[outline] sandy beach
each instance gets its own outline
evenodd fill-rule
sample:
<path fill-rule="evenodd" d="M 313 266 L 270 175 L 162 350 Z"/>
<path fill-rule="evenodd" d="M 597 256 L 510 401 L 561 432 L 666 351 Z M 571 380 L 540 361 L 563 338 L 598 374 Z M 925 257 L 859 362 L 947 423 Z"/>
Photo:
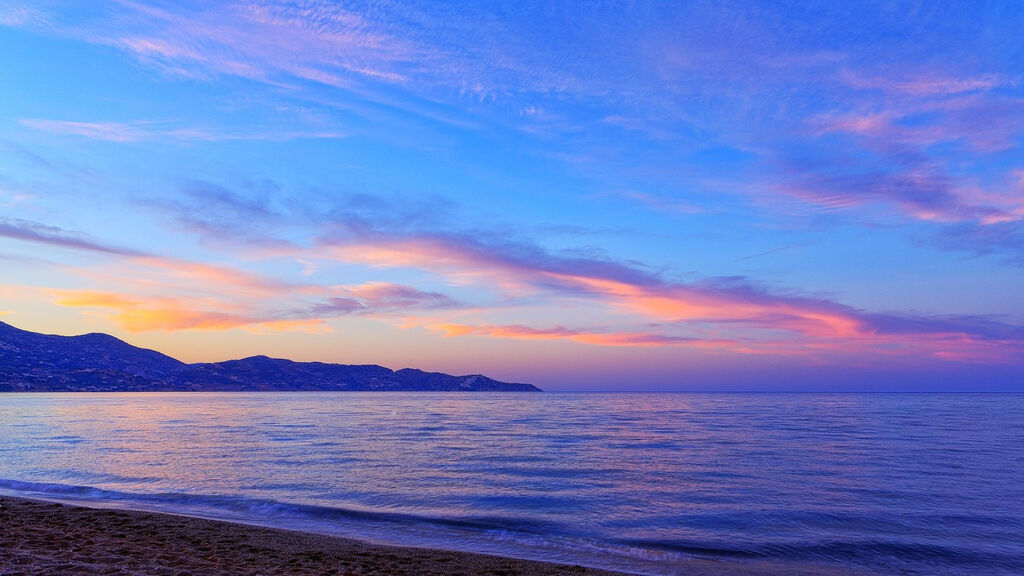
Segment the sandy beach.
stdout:
<path fill-rule="evenodd" d="M 91 508 L 4 496 L 0 498 L 0 576 L 271 576 L 354 576 L 358 575 L 401 576 L 567 576 L 620 576 L 624 574 L 584 567 L 444 550 L 378 545 L 345 538 L 158 513 Z M 852 573 L 830 567 L 770 562 L 737 563 L 695 558 L 679 573 L 694 576 L 848 575 Z"/>
<path fill-rule="evenodd" d="M 153 576 L 214 575 L 220 576 L 303 575 L 500 575 L 577 575 L 610 576 L 616 573 L 586 568 L 458 552 L 374 545 L 343 538 L 156 513 L 88 508 L 0 496 L 0 576 L 42 575 Z"/>

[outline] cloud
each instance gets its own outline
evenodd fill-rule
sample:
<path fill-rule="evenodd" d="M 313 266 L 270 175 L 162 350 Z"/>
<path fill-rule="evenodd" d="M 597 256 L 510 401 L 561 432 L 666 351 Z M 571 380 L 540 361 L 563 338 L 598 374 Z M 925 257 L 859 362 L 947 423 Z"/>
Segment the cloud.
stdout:
<path fill-rule="evenodd" d="M 128 296 L 118 293 L 83 290 L 53 290 L 58 305 L 69 307 L 100 308 L 113 310 L 111 318 L 129 332 L 197 330 L 227 330 L 237 328 L 244 328 L 257 331 L 276 331 L 295 330 L 318 333 L 328 329 L 324 324 L 324 320 L 316 318 L 293 319 L 289 318 L 265 318 L 227 310 L 235 307 L 219 301 L 213 310 L 196 307 L 195 302 L 169 297 L 154 297 Z"/>
<path fill-rule="evenodd" d="M 147 209 L 157 212 L 161 219 L 172 221 L 189 232 L 198 234 L 203 241 L 219 244 L 246 244 L 270 247 L 292 245 L 280 237 L 280 231 L 293 225 L 298 216 L 290 212 L 289 207 L 302 205 L 299 201 L 282 197 L 279 186 L 271 181 L 248 182 L 238 189 L 232 189 L 213 182 L 198 180 L 187 180 L 180 184 L 171 198 L 142 198 L 135 200 Z"/>
<path fill-rule="evenodd" d="M 1024 220 L 1024 189 L 1016 169 L 988 165 L 995 154 L 1018 148 L 1024 133 L 1024 99 L 982 94 L 961 95 L 951 89 L 952 98 L 941 92 L 934 99 L 905 99 L 872 111 L 821 114 L 808 121 L 808 130 L 794 132 L 793 139 L 774 149 L 775 193 L 813 205 L 824 211 L 837 212 L 881 205 L 911 221 L 925 221 L 944 226 L 971 224 L 979 226 Z M 992 177 L 1002 172 L 1002 182 Z M 871 218 L 870 212 L 862 211 L 861 216 Z M 998 242 L 990 248 L 1000 250 Z"/>
<path fill-rule="evenodd" d="M 981 208 L 960 204 L 954 181 L 933 165 L 922 163 L 906 169 L 896 168 L 887 170 L 874 165 L 864 165 L 864 171 L 851 172 L 844 170 L 845 161 L 837 158 L 836 162 L 794 165 L 788 169 L 792 175 L 788 181 L 775 187 L 777 191 L 813 204 L 829 211 L 844 210 L 874 202 L 890 203 L 909 216 L 921 220 L 950 221 L 977 218 Z"/>
<path fill-rule="evenodd" d="M 329 297 L 323 302 L 314 305 L 310 309 L 312 314 L 332 316 L 356 314 L 377 316 L 404 313 L 415 310 L 457 309 L 462 308 L 461 304 L 447 295 L 436 292 L 424 291 L 408 286 L 384 282 L 370 282 L 353 286 L 335 286 L 330 288 L 330 292 L 337 295 Z"/>
<path fill-rule="evenodd" d="M 46 23 L 46 18 L 38 11 L 29 7 L 0 5 L 0 26 L 17 27 L 25 27 L 42 25 Z"/>
<path fill-rule="evenodd" d="M 617 190 L 601 195 L 620 198 L 641 205 L 654 211 L 672 215 L 690 215 L 701 214 L 707 209 L 687 201 L 679 201 L 661 198 L 653 194 L 637 190 Z"/>
<path fill-rule="evenodd" d="M 408 286 L 384 282 L 370 282 L 359 285 L 344 288 L 343 291 L 358 300 L 363 302 L 366 308 L 377 310 L 402 310 L 414 308 L 424 309 L 445 308 L 455 308 L 459 304 L 449 296 L 436 292 L 424 291 Z"/>
<path fill-rule="evenodd" d="M 372 19 L 371 13 L 361 13 L 333 4 L 318 2 L 297 4 L 272 0 L 267 2 L 243 2 L 221 5 L 199 5 L 177 4 L 160 7 L 122 1 L 117 9 L 101 15 L 105 25 L 90 20 L 66 31 L 91 42 L 112 46 L 133 55 L 136 59 L 172 74 L 187 76 L 220 75 L 239 76 L 262 82 L 277 83 L 282 75 L 338 87 L 350 87 L 361 77 L 397 83 L 405 81 L 404 69 L 425 56 L 407 40 L 388 33 L 384 24 Z"/>
<path fill-rule="evenodd" d="M 829 9 L 816 18 L 802 9 L 704 4 L 666 10 L 640 7 L 629 13 L 601 8 L 582 12 L 559 6 L 522 5 L 499 17 L 477 18 L 489 9 L 469 5 L 432 14 L 394 2 L 370 2 L 359 10 L 326 2 L 139 3 L 85 10 L 93 15 L 71 24 L 54 21 L 47 30 L 117 49 L 168 73 L 218 82 L 225 76 L 245 78 L 302 99 L 392 108 L 400 114 L 513 116 L 518 123 L 548 123 L 555 129 L 531 132 L 527 145 L 510 152 L 537 151 L 540 139 L 587 158 L 587 132 L 607 130 L 623 137 L 590 158 L 621 160 L 627 148 L 663 164 L 686 164 L 682 141 L 737 150 L 762 160 L 772 193 L 826 210 L 862 210 L 870 220 L 879 205 L 910 221 L 931 223 L 939 241 L 980 252 L 1015 253 L 1024 212 L 1018 188 L 974 180 L 973 175 L 1007 169 L 1020 142 L 1024 111 L 1010 73 L 942 66 L 947 31 L 959 31 L 960 47 L 979 37 L 942 9 L 896 23 L 870 9 Z M 620 342 L 678 342 L 708 339 L 754 350 L 904 349 L 951 357 L 953 347 L 1020 346 L 1017 327 L 991 319 L 879 314 L 742 280 L 683 281 L 642 263 L 614 259 L 596 251 L 548 250 L 511 227 L 462 229 L 425 210 L 397 209 L 386 199 L 350 196 L 336 205 L 308 206 L 319 201 L 290 202 L 282 191 L 257 184 L 241 192 L 203 182 L 187 182 L 182 197 L 163 204 L 183 226 L 206 240 L 236 241 L 244 254 L 317 262 L 330 258 L 374 268 L 396 267 L 431 271 L 454 283 L 493 287 L 503 296 L 525 293 L 556 306 L 579 307 L 636 326 L 636 317 L 665 324 L 664 333 L 529 328 L 488 318 L 459 324 L 498 334 L 597 341 L 619 333 Z M 125 302 L 82 300 L 127 316 L 133 326 L 211 326 L 460 308 L 454 297 L 416 287 L 376 283 L 337 287 L 279 282 L 225 267 L 161 258 L 84 239 L 59 229 L 10 219 L 0 222 L 0 236 L 126 257 L 153 286 Z M 136 142 L 158 138 L 213 138 L 221 135 L 165 124 L 36 119 L 22 121 L 35 129 L 113 142 Z M 665 193 L 683 188 L 675 171 L 660 187 L 643 184 L 661 178 L 614 167 L 628 162 L 602 162 L 601 178 L 627 172 L 621 195 L 661 211 L 690 211 L 686 196 Z M 236 297 L 247 306 L 232 312 L 230 296 L 203 303 L 180 296 L 207 291 Z M 943 22 L 942 33 L 922 39 L 905 31 Z M 884 35 L 914 41 L 873 43 L 875 27 Z M 669 148 L 636 146 L 638 139 L 673 143 Z M 858 25 L 837 43 L 838 23 Z M 33 26 L 22 14 L 2 22 Z M 328 229 L 312 240 L 306 230 L 316 225 Z"/>
<path fill-rule="evenodd" d="M 1024 133 L 1024 99 L 1008 96 L 972 95 L 931 101 L 911 100 L 901 104 L 885 106 L 871 111 L 822 114 L 812 119 L 811 123 L 818 135 L 845 134 L 861 138 L 861 143 L 875 150 L 887 151 L 898 150 L 894 144 L 915 149 L 920 152 L 941 143 L 963 143 L 970 148 L 964 152 L 984 154 L 1018 147 L 1018 138 Z"/>
<path fill-rule="evenodd" d="M 66 266 L 67 270 L 104 278 L 118 277 L 127 284 L 136 279 L 146 286 L 159 282 L 185 289 L 206 286 L 220 292 L 230 290 L 238 294 L 254 294 L 263 296 L 302 291 L 303 286 L 275 280 L 231 267 L 197 262 L 164 256 L 82 238 L 58 227 L 21 219 L 0 218 L 0 236 L 22 241 L 118 257 L 111 266 L 116 270 L 97 273 L 101 268 L 81 268 L 77 266 Z"/>
<path fill-rule="evenodd" d="M 353 285 L 338 285 L 289 282 L 227 266 L 156 255 L 80 238 L 57 227 L 15 219 L 0 219 L 0 237 L 118 257 L 103 266 L 50 265 L 99 285 L 109 285 L 111 278 L 119 279 L 116 290 L 55 290 L 58 305 L 73 307 L 114 309 L 112 318 L 129 331 L 202 329 L 207 330 L 254 326 L 260 329 L 320 329 L 327 319 L 345 315 L 384 316 L 416 310 L 459 308 L 461 304 L 449 296 L 435 291 L 425 291 L 409 286 L 379 281 Z"/>
<path fill-rule="evenodd" d="M 731 347 L 736 343 L 728 340 L 708 340 L 696 338 L 671 336 L 661 334 L 640 332 L 615 332 L 571 329 L 560 326 L 547 329 L 540 329 L 522 325 L 471 325 L 451 323 L 427 326 L 432 330 L 440 332 L 449 337 L 472 335 L 479 335 L 497 338 L 525 340 L 569 340 L 591 345 L 604 346 L 646 347 L 679 346 L 706 348 L 720 348 Z"/>
<path fill-rule="evenodd" d="M 424 222 L 391 215 L 378 226 L 368 216 L 382 207 L 374 204 L 372 210 L 358 215 L 334 213 L 335 220 L 311 248 L 291 247 L 274 252 L 278 257 L 339 260 L 377 268 L 394 267 L 431 271 L 460 283 L 492 287 L 553 305 L 588 306 L 599 316 L 652 320 L 663 327 L 653 331 L 538 329 L 493 322 L 431 322 L 480 328 L 475 333 L 501 337 L 558 338 L 597 345 L 699 345 L 703 342 L 748 353 L 818 353 L 845 347 L 849 350 L 912 349 L 926 355 L 951 357 L 957 345 L 963 354 L 981 354 L 987 342 L 992 349 L 1020 348 L 1024 338 L 1021 328 L 992 318 L 880 314 L 859 310 L 837 302 L 768 290 L 739 277 L 691 282 L 667 279 L 660 272 L 637 263 L 616 261 L 597 252 L 553 251 L 495 232 L 422 230 Z M 320 329 L 329 319 L 353 315 L 383 318 L 407 316 L 414 311 L 447 310 L 452 314 L 487 313 L 483 309 L 469 308 L 446 294 L 405 285 L 375 281 L 351 286 L 285 282 L 232 267 L 157 256 L 81 239 L 54 227 L 23 221 L 2 221 L 0 235 L 35 242 L 120 256 L 105 269 L 77 270 L 99 284 L 112 277 L 126 279 L 116 291 L 100 290 L 61 294 L 60 305 L 113 310 L 111 318 L 130 331 L 157 330 L 218 329 L 253 326 L 263 329 Z M 265 205 L 214 191 L 210 199 L 256 218 L 274 218 Z M 498 308 L 519 306 L 514 299 L 496 303 Z"/>
<path fill-rule="evenodd" d="M 111 122 L 91 122 L 45 119 L 21 119 L 20 123 L 31 128 L 56 134 L 82 137 L 87 139 L 122 143 L 132 143 L 144 141 L 161 140 L 199 141 L 203 142 L 236 140 L 255 141 L 283 141 L 299 139 L 332 139 L 344 137 L 343 133 L 331 131 L 275 130 L 252 130 L 241 132 L 192 127 L 175 127 L 153 122 L 135 122 L 131 123 Z"/>
<path fill-rule="evenodd" d="M 245 275 L 227 276 L 226 270 L 200 269 L 199 276 L 209 279 L 226 278 L 230 283 L 257 291 L 242 298 L 221 284 L 215 284 L 205 296 L 182 297 L 180 287 L 172 284 L 148 282 L 149 293 L 139 292 L 140 287 L 127 287 L 122 291 L 50 289 L 58 306 L 111 310 L 110 318 L 129 332 L 198 330 L 223 330 L 242 328 L 259 331 L 301 331 L 317 333 L 330 330 L 326 323 L 331 319 L 351 315 L 382 317 L 419 310 L 433 310 L 459 306 L 453 299 L 440 293 L 420 291 L 412 287 L 378 282 L 352 286 L 291 286 L 267 280 L 255 280 Z M 311 297 L 313 303 L 303 306 L 298 303 Z"/>
<path fill-rule="evenodd" d="M 945 250 L 961 252 L 965 251 L 980 255 L 994 255 L 1002 257 L 1009 264 L 1024 268 L 1024 223 L 1019 219 L 1006 222 L 997 222 L 985 225 L 976 223 L 961 223 L 947 227 L 933 234 L 928 238 L 931 243 Z"/>
<path fill-rule="evenodd" d="M 487 233 L 419 232 L 387 233 L 362 227 L 338 229 L 321 240 L 321 249 L 339 260 L 362 263 L 376 267 L 398 267 L 432 271 L 462 281 L 501 286 L 512 285 L 559 297 L 603 302 L 602 314 L 619 313 L 631 318 L 644 317 L 677 329 L 702 330 L 710 327 L 733 336 L 711 340 L 743 342 L 735 348 L 754 353 L 780 350 L 781 343 L 790 351 L 850 350 L 913 349 L 925 354 L 949 353 L 950 346 L 961 345 L 962 350 L 982 350 L 987 342 L 1024 349 L 1024 331 L 1018 326 L 970 317 L 911 315 L 890 315 L 867 312 L 826 299 L 776 293 L 757 286 L 742 278 L 713 279 L 689 283 L 667 280 L 652 271 L 608 259 L 551 253 L 535 245 L 498 238 Z M 561 337 L 596 343 L 600 336 L 560 329 L 532 331 L 507 325 L 481 324 L 484 328 L 470 333 L 539 338 Z M 448 332 L 457 333 L 463 325 L 454 323 Z M 666 335 L 666 342 L 683 342 Z"/>
<path fill-rule="evenodd" d="M 86 239 L 66 231 L 58 227 L 50 226 L 36 222 L 17 219 L 0 217 L 0 237 L 4 237 L 18 240 L 38 243 L 65 248 L 117 256 L 134 257 L 145 257 L 146 253 L 132 249 L 110 245 Z"/>
<path fill-rule="evenodd" d="M 993 89 L 1014 84 L 1010 79 L 996 74 L 985 74 L 962 77 L 949 76 L 933 72 L 919 75 L 878 76 L 868 77 L 854 71 L 846 70 L 839 74 L 840 81 L 857 90 L 875 90 L 887 93 L 903 94 L 918 97 L 954 96 L 974 92 L 986 92 Z"/>
<path fill-rule="evenodd" d="M 151 134 L 143 127 L 113 122 L 92 122 L 64 121 L 40 119 L 21 119 L 21 124 L 36 129 L 59 134 L 85 137 L 91 139 L 118 142 L 136 142 L 147 138 Z"/>

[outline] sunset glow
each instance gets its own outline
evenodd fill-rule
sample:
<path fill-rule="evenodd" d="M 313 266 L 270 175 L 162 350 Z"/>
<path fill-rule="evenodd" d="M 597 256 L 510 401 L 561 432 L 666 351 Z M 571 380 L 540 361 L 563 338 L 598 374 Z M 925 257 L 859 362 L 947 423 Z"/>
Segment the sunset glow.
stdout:
<path fill-rule="evenodd" d="M 25 330 L 63 334 L 105 332 L 192 363 L 254 355 L 482 374 L 550 389 L 1024 390 L 1024 42 L 1024 12 L 986 3 L 951 3 L 919 9 L 873 6 L 805 7 L 753 2 L 565 4 L 253 2 L 0 2 L 0 319 Z"/>

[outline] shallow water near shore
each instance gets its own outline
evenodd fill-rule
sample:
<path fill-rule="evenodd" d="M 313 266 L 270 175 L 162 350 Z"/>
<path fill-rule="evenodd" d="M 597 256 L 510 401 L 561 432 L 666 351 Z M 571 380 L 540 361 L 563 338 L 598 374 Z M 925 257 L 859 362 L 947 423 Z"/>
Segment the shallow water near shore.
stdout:
<path fill-rule="evenodd" d="M 164 511 L 348 536 L 379 542 L 492 553 L 653 574 L 677 574 L 695 557 L 739 561 L 817 564 L 866 573 L 1016 574 L 1024 559 L 1024 395 L 768 394 L 549 394 L 357 393 L 91 394 L 0 394 L 0 492 L 90 505 Z"/>

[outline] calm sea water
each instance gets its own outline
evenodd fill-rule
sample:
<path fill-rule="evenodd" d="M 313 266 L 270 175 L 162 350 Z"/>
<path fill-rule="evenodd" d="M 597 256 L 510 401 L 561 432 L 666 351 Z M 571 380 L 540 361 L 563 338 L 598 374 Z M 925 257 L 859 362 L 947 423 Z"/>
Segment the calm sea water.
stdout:
<path fill-rule="evenodd" d="M 1024 572 L 1024 395 L 598 394 L 309 393 L 201 394 L 0 394 L 0 492 L 104 506 L 167 511 L 351 536 L 375 541 L 488 552 L 658 574 L 679 573 L 695 556 L 739 562 L 816 564 L 878 574 L 1019 574 Z"/>

